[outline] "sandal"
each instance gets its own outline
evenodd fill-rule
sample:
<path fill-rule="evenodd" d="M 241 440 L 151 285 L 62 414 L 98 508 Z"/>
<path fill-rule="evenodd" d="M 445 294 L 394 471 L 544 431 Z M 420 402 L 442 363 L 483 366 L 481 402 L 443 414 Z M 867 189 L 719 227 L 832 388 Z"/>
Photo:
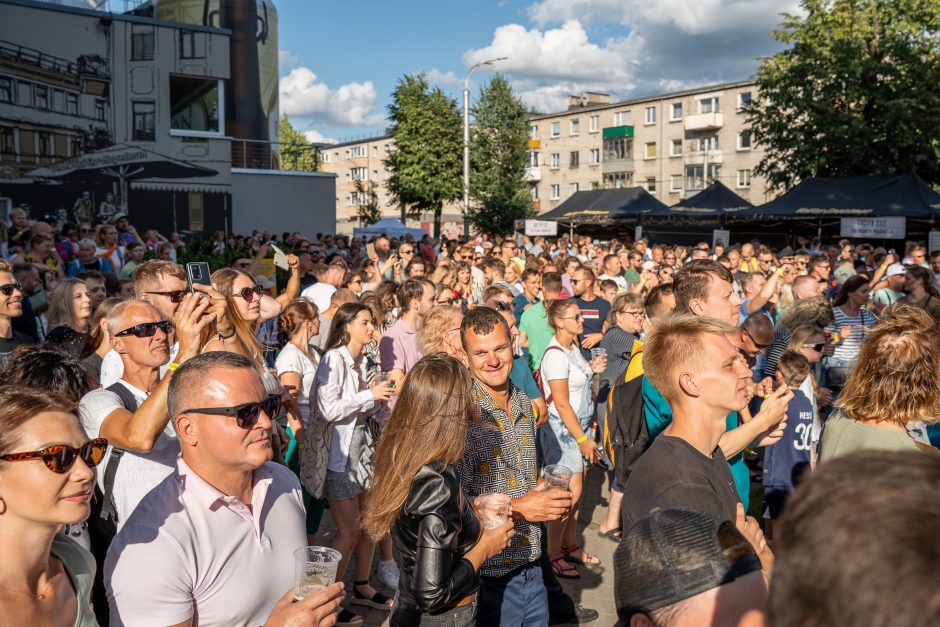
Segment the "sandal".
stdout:
<path fill-rule="evenodd" d="M 622 528 L 613 528 L 606 532 L 602 532 L 599 528 L 597 532 L 599 537 L 605 539 L 618 543 L 622 540 Z"/>
<path fill-rule="evenodd" d="M 349 609 L 341 608 L 338 614 L 335 625 L 340 626 L 352 626 L 363 625 L 364 621 L 363 617 L 352 612 Z"/>
<path fill-rule="evenodd" d="M 562 554 L 564 559 L 573 564 L 584 565 L 601 565 L 601 560 L 595 556 L 586 552 L 578 544 L 566 547 L 562 546 Z M 582 554 L 581 558 L 574 557 L 570 554 L 580 550 Z"/>
<path fill-rule="evenodd" d="M 572 579 L 580 579 L 580 572 L 566 560 L 565 556 L 563 554 L 550 558 L 551 565 L 554 573 L 557 578 Z"/>
<path fill-rule="evenodd" d="M 390 612 L 392 604 L 392 599 L 382 593 L 377 591 L 370 597 L 366 597 L 358 591 L 358 586 L 369 586 L 369 581 L 354 581 L 353 596 L 351 603 L 355 605 L 361 605 Z"/>

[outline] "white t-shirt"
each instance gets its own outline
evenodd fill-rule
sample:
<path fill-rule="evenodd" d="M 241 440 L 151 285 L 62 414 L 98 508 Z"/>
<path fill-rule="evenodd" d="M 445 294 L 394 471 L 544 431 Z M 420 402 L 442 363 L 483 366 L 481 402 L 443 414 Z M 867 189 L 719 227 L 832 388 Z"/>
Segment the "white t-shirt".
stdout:
<path fill-rule="evenodd" d="M 320 312 L 324 312 L 329 308 L 331 299 L 333 294 L 338 289 L 329 283 L 319 282 L 308 287 L 302 291 L 301 296 L 309 300 L 315 304 Z"/>
<path fill-rule="evenodd" d="M 277 356 L 275 363 L 275 367 L 278 377 L 285 372 L 293 372 L 301 375 L 301 388 L 298 392 L 298 403 L 301 414 L 302 422 L 307 426 L 310 413 L 310 394 L 315 377 L 319 358 L 313 361 L 292 343 L 288 342 Z"/>
<path fill-rule="evenodd" d="M 569 403 L 576 414 L 580 415 L 582 410 L 581 405 L 585 386 L 590 385 L 591 369 L 587 361 L 583 358 L 577 345 L 568 350 L 562 347 L 554 336 L 544 354 L 540 366 L 540 371 L 546 394 L 550 394 L 548 381 L 565 379 L 568 381 Z M 553 400 L 549 405 L 549 411 L 555 415 L 560 416 Z"/>
<path fill-rule="evenodd" d="M 117 526 L 119 530 L 146 494 L 173 472 L 180 453 L 180 445 L 172 425 L 168 422 L 151 450 L 145 453 L 126 451 L 121 459 L 114 481 L 113 496 L 118 518 Z M 88 393 L 80 401 L 79 414 L 82 425 L 90 439 L 97 438 L 105 418 L 115 410 L 125 406 L 118 395 L 104 388 L 99 388 Z M 105 471 L 111 456 L 110 446 L 105 458 L 98 466 L 97 479 L 99 488 L 103 491 Z M 122 381 L 141 405 L 150 395 Z"/>
<path fill-rule="evenodd" d="M 124 367 L 123 362 L 120 356 L 114 349 L 110 349 L 106 354 L 102 360 L 99 376 L 99 381 L 100 387 L 107 388 L 123 377 L 124 371 Z M 165 376 L 170 363 L 174 362 L 179 351 L 179 342 L 175 342 L 170 348 L 170 356 L 168 362 L 160 367 L 160 375 L 161 379 Z"/>

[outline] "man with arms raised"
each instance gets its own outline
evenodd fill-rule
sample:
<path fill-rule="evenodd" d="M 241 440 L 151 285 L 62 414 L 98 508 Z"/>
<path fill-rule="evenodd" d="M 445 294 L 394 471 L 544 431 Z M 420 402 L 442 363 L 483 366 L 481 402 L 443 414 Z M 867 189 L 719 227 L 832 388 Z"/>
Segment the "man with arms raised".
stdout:
<path fill-rule="evenodd" d="M 112 625 L 228 626 L 233 625 L 333 625 L 332 614 L 342 599 L 342 583 L 335 583 L 297 603 L 292 603 L 294 578 L 293 551 L 306 545 L 304 506 L 298 479 L 285 467 L 272 463 L 271 422 L 280 409 L 280 396 L 268 395 L 252 363 L 243 356 L 226 352 L 208 352 L 194 358 L 174 372 L 168 395 L 168 407 L 183 452 L 172 473 L 149 493 L 115 539 L 107 558 L 105 575 L 111 607 Z"/>

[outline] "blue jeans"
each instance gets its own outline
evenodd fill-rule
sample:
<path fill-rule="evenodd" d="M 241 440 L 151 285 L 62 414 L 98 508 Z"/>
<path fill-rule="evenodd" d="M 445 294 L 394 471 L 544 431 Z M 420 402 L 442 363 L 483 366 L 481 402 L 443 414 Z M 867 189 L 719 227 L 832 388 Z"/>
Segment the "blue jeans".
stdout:
<path fill-rule="evenodd" d="M 500 577 L 481 576 L 482 584 L 479 597 L 478 624 L 482 626 L 519 627 L 543 627 L 549 624 L 548 599 L 539 562 L 535 561 L 528 564 Z"/>

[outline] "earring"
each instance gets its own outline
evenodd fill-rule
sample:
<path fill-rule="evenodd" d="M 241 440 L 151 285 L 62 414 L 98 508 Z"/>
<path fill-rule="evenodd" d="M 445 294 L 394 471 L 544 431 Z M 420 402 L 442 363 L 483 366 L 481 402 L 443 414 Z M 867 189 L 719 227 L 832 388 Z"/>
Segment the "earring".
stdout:
<path fill-rule="evenodd" d="M 4 514 L 6 510 L 6 506 L 5 502 L 1 497 L 0 500 L 0 515 Z"/>

